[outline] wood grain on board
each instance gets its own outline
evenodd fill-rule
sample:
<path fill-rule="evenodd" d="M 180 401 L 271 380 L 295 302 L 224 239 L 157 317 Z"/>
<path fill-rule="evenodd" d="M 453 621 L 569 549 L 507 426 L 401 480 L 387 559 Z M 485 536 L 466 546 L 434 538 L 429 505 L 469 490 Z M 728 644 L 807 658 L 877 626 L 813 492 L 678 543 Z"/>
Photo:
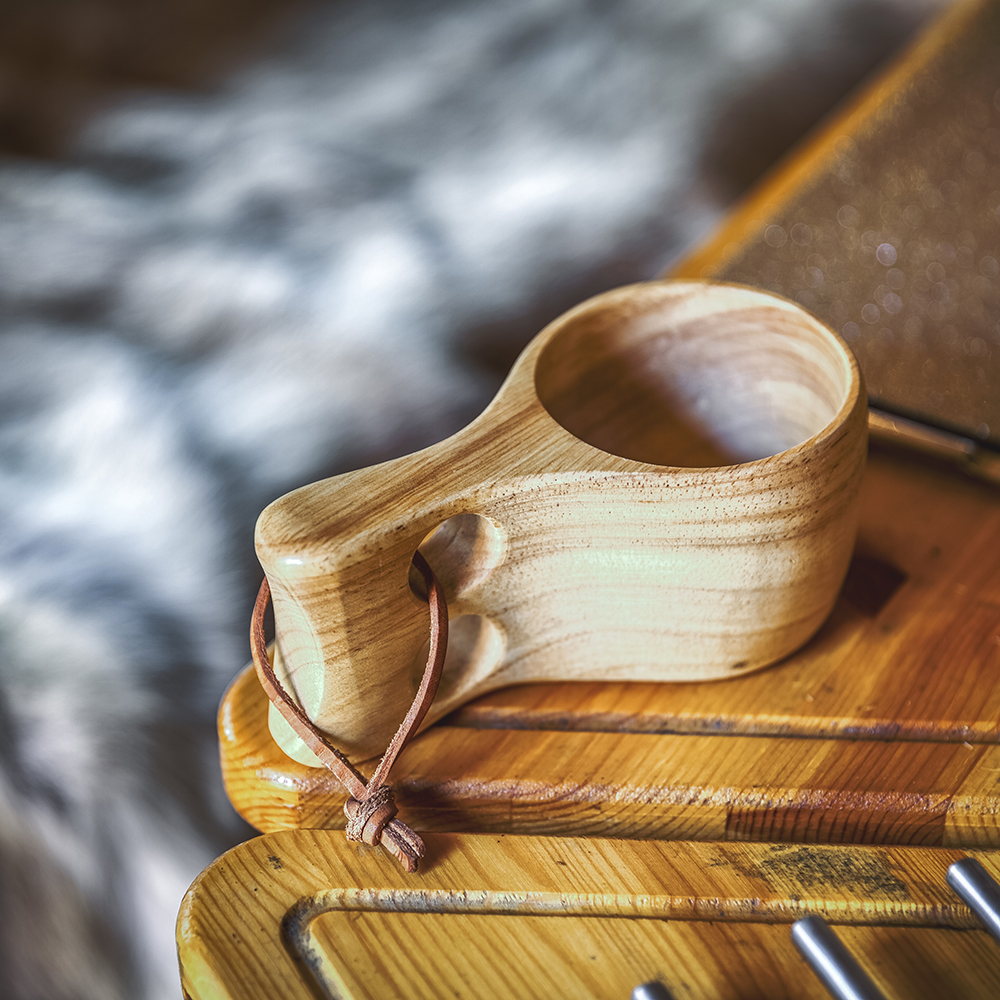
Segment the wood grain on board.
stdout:
<path fill-rule="evenodd" d="M 482 830 L 663 838 L 1000 845 L 1000 540 L 1000 492 L 919 461 L 873 452 L 863 482 L 860 539 L 852 572 L 828 623 L 806 648 L 766 671 L 719 684 L 526 684 L 487 695 L 422 734 L 404 751 L 393 774 L 403 818 L 421 830 Z M 239 677 L 222 701 L 219 732 L 226 789 L 239 812 L 263 832 L 293 827 L 342 826 L 344 793 L 327 771 L 296 763 L 275 746 L 267 727 L 267 702 L 251 670 Z"/>
<path fill-rule="evenodd" d="M 474 996 L 480 998 L 626 996 L 636 984 L 658 978 L 676 998 L 821 998 L 826 994 L 790 945 L 789 923 L 812 912 L 825 917 L 889 996 L 987 998 L 1000 991 L 1000 951 L 944 882 L 947 868 L 961 853 L 939 849 L 662 842 L 438 834 L 428 838 L 428 866 L 416 875 L 405 875 L 381 849 L 358 848 L 329 831 L 287 831 L 250 840 L 213 863 L 191 887 L 181 907 L 177 934 L 184 989 L 192 1000 L 314 997 L 316 988 L 339 998 Z M 996 852 L 977 852 L 978 859 L 994 874 L 1000 873 Z"/>
<path fill-rule="evenodd" d="M 436 726 L 410 746 L 397 764 L 394 780 L 402 818 L 417 830 L 462 830 L 651 838 L 941 845 L 1000 845 L 999 747 L 981 744 L 603 733 L 481 730 Z M 330 773 L 288 761 L 275 768 L 273 750 L 268 760 L 244 756 L 242 768 L 226 770 L 227 787 L 234 804 L 249 822 L 265 831 L 294 827 L 342 827 L 345 794 Z M 252 720 L 238 720 L 229 730 L 236 739 L 251 732 Z M 258 704 L 258 733 L 266 735 L 264 704 Z M 240 684 L 256 683 L 250 674 Z"/>

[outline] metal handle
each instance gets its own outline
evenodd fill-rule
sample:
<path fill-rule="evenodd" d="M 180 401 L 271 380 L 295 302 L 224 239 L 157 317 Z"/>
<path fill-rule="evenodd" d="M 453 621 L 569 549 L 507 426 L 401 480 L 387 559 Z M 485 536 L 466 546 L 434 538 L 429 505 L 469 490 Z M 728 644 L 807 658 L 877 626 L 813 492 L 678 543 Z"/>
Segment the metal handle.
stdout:
<path fill-rule="evenodd" d="M 990 876 L 979 862 L 973 858 L 965 858 L 950 865 L 947 874 L 947 881 L 950 886 L 984 923 L 994 938 L 1000 941 L 1000 885 Z"/>
<path fill-rule="evenodd" d="M 638 985 L 632 990 L 630 1000 L 673 1000 L 672 996 L 663 984 L 655 980 Z"/>
<path fill-rule="evenodd" d="M 793 942 L 832 996 L 839 1000 L 886 1000 L 884 995 L 851 955 L 840 940 L 821 917 L 812 915 L 793 923 L 791 935 Z"/>

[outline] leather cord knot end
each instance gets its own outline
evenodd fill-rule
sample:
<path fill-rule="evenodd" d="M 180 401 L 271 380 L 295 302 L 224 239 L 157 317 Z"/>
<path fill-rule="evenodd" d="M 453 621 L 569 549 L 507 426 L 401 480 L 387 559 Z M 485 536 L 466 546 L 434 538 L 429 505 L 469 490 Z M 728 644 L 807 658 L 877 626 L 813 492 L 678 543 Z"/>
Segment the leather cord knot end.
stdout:
<path fill-rule="evenodd" d="M 348 798 L 344 806 L 344 811 L 347 818 L 346 835 L 349 840 L 363 842 L 373 846 L 380 843 L 383 829 L 397 813 L 391 786 L 381 785 L 370 794 L 359 800 L 353 797 Z"/>
<path fill-rule="evenodd" d="M 425 848 L 423 841 L 413 830 L 395 816 L 396 807 L 390 786 L 381 785 L 365 798 L 359 799 L 352 796 L 345 801 L 344 810 L 347 820 L 346 834 L 349 840 L 365 843 L 374 846 L 379 844 L 393 855 L 407 872 L 417 872 L 419 859 L 424 856 Z"/>

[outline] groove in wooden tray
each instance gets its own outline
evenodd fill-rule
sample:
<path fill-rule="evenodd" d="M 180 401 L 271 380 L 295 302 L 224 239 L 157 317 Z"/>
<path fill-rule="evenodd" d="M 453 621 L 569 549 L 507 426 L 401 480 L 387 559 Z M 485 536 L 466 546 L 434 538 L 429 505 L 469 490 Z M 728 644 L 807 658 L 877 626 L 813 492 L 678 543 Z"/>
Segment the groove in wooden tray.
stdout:
<path fill-rule="evenodd" d="M 442 996 L 473 996 L 480 1000 L 577 1000 L 581 997 L 627 997 L 638 982 L 663 982 L 676 1000 L 828 1000 L 829 995 L 818 979 L 809 974 L 784 925 L 745 924 L 560 917 L 327 913 L 310 927 L 309 945 L 315 957 L 316 976 L 335 996 L 357 1000 L 381 1000 L 389 992 L 416 1000 L 437 1000 Z M 916 1000 L 959 997 L 963 1000 L 993 1000 L 1000 992 L 1000 956 L 986 932 L 927 928 L 858 926 L 838 928 L 837 934 L 888 996 Z M 390 937 L 396 945 L 391 952 L 378 954 L 376 942 Z M 452 945 L 447 952 L 438 947 L 443 939 Z"/>

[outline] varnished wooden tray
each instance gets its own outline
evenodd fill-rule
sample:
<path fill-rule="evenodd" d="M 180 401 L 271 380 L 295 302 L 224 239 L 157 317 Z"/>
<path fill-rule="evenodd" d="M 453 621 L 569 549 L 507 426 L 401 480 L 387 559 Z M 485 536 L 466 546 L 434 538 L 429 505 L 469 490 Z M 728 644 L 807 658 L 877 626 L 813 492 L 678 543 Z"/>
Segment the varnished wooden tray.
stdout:
<path fill-rule="evenodd" d="M 920 461 L 873 452 L 866 473 L 859 544 L 847 582 L 829 622 L 805 649 L 766 671 L 720 684 L 550 684 L 509 688 L 479 699 L 414 740 L 393 771 L 402 813 L 419 830 L 478 830 L 628 837 L 968 845 L 1000 845 L 1000 491 Z M 241 814 L 260 830 L 342 826 L 344 793 L 329 773 L 293 762 L 273 743 L 266 725 L 267 702 L 252 672 L 244 672 L 226 694 L 218 717 L 223 769 L 228 794 Z"/>
<path fill-rule="evenodd" d="M 325 995 L 343 1000 L 460 997 L 503 1000 L 527 998 L 627 997 L 634 985 L 659 979 L 677 1000 L 820 1000 L 826 995 L 789 940 L 790 922 L 812 912 L 824 916 L 887 995 L 912 1000 L 946 997 L 980 1000 L 1000 995 L 1000 950 L 944 882 L 947 867 L 961 852 L 913 848 L 717 844 L 435 834 L 430 837 L 424 870 L 409 876 L 379 851 L 351 845 L 330 831 L 288 831 L 255 839 L 231 851 L 207 868 L 185 897 L 177 927 L 183 986 L 190 1000 L 296 1000 Z M 990 872 L 1000 874 L 1000 854 L 975 852 Z"/>

